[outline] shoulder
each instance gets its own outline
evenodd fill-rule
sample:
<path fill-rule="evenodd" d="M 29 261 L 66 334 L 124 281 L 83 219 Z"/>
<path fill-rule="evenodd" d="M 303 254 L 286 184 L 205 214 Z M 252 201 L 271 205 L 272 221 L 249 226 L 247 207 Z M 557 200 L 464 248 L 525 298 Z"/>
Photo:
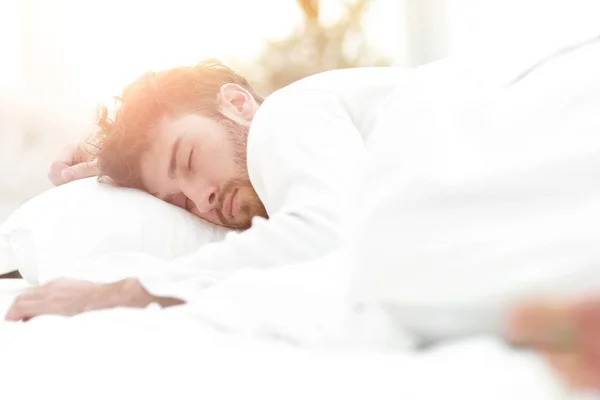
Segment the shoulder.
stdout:
<path fill-rule="evenodd" d="M 261 131 L 268 128 L 279 129 L 283 127 L 292 128 L 292 124 L 297 124 L 307 120 L 307 118 L 315 118 L 324 111 L 332 109 L 341 105 L 341 94 L 322 89 L 303 87 L 288 86 L 274 92 L 268 96 L 259 108 L 254 117 L 251 126 L 251 131 Z"/>
<path fill-rule="evenodd" d="M 342 92 L 355 87 L 368 86 L 382 82 L 393 82 L 406 77 L 407 69 L 398 67 L 358 67 L 356 68 L 347 68 L 327 71 L 308 76 L 290 84 L 286 88 L 299 90 L 304 89 L 315 89 Z"/>
<path fill-rule="evenodd" d="M 375 84 L 384 81 L 392 82 L 405 79 L 408 71 L 404 68 L 394 67 L 362 67 L 360 68 L 349 68 L 326 71 L 308 76 L 289 84 L 282 88 L 277 90 L 268 96 L 264 103 L 273 103 L 281 101 L 285 101 L 287 96 L 297 98 L 303 95 L 313 96 L 317 95 L 336 94 L 340 95 L 353 88 Z"/>
<path fill-rule="evenodd" d="M 364 67 L 333 70 L 312 75 L 294 82 L 274 92 L 267 97 L 257 113 L 256 118 L 257 125 L 261 125 L 265 119 L 272 123 L 276 123 L 280 116 L 285 115 L 289 117 L 309 112 L 318 112 L 329 107 L 343 107 L 345 100 L 355 98 L 359 94 L 367 91 L 371 88 L 378 88 L 384 86 L 392 87 L 406 81 L 410 75 L 405 68 L 395 67 Z"/>

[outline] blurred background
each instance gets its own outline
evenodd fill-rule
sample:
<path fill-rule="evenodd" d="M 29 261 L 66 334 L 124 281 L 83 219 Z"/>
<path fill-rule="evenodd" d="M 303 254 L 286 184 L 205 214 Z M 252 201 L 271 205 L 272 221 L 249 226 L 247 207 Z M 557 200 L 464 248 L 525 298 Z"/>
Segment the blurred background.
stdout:
<path fill-rule="evenodd" d="M 600 0 L 217 0 L 0 0 L 0 223 L 21 203 L 50 187 L 46 177 L 50 163 L 67 143 L 81 139 L 94 132 L 95 109 L 99 102 L 109 102 L 129 82 L 145 71 L 194 63 L 208 57 L 219 58 L 245 75 L 261 94 L 265 95 L 293 81 L 317 72 L 338 68 L 391 65 L 412 68 L 451 56 L 474 60 L 503 59 L 497 55 L 507 51 L 526 54 L 531 45 L 550 48 L 600 31 Z"/>

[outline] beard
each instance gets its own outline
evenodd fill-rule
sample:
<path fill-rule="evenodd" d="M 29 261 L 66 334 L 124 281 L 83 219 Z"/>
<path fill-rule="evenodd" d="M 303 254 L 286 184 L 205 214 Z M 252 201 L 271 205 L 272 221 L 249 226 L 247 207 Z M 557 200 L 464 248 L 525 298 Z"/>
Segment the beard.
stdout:
<path fill-rule="evenodd" d="M 268 218 L 268 214 L 263 204 L 250 181 L 247 164 L 247 144 L 249 132 L 249 127 L 241 125 L 227 118 L 225 118 L 219 122 L 226 128 L 234 151 L 234 161 L 238 167 L 239 171 L 236 178 L 232 179 L 223 187 L 218 196 L 218 205 L 216 212 L 220 222 L 223 226 L 235 229 L 244 230 L 250 228 L 254 217 L 259 217 Z M 239 209 L 235 219 L 230 218 L 224 215 L 222 211 L 225 200 L 234 193 L 238 189 L 238 197 Z"/>

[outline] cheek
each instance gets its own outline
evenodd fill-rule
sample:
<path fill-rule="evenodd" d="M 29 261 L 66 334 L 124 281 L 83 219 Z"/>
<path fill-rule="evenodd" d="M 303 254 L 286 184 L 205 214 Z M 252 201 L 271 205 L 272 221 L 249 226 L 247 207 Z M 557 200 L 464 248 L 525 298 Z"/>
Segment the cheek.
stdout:
<path fill-rule="evenodd" d="M 212 143 L 212 146 L 206 145 L 202 150 L 202 154 L 198 154 L 201 158 L 202 166 L 208 170 L 212 170 L 214 174 L 219 174 L 230 179 L 239 175 L 240 169 L 235 150 L 228 140 L 217 143 Z"/>
<path fill-rule="evenodd" d="M 228 177 L 232 174 L 231 167 L 225 157 L 219 157 L 218 154 L 212 154 L 209 156 L 203 156 L 194 167 L 194 176 L 201 180 L 208 180 L 214 183 L 217 183 L 223 181 L 227 181 Z"/>

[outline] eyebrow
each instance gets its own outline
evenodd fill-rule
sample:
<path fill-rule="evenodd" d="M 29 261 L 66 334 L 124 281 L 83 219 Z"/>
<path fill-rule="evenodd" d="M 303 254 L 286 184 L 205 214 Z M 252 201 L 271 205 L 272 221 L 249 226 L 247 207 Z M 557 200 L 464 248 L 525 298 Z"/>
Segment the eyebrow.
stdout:
<path fill-rule="evenodd" d="M 175 176 L 176 169 L 177 153 L 180 146 L 181 140 L 181 136 L 179 136 L 175 141 L 172 147 L 170 160 L 168 172 L 168 176 L 172 178 Z"/>

